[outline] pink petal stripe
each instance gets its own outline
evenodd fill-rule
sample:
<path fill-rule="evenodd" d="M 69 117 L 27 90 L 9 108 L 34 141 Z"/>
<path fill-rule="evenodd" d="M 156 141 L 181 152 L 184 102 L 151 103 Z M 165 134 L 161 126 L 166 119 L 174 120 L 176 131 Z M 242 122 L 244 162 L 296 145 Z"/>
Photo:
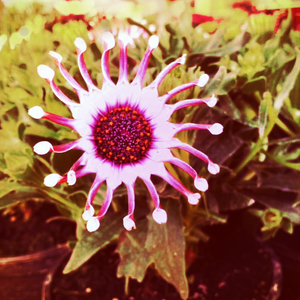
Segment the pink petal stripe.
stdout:
<path fill-rule="evenodd" d="M 98 216 L 96 216 L 100 219 L 105 215 L 112 201 L 112 200 L 114 189 L 111 188 L 109 184 L 107 184 L 107 189 L 104 201 L 98 213 Z"/>
<path fill-rule="evenodd" d="M 72 170 L 76 172 L 80 172 L 78 171 L 77 170 L 79 167 L 84 165 L 86 161 L 86 157 L 85 152 L 72 166 L 70 170 Z M 86 171 L 86 173 L 91 173 L 87 171 Z M 82 169 L 83 172 L 86 170 Z"/>
<path fill-rule="evenodd" d="M 76 103 L 68 98 L 57 86 L 52 79 L 51 81 L 47 79 L 46 80 L 50 85 L 51 88 L 53 92 L 57 97 L 60 101 L 67 105 L 69 108 L 72 107 L 78 106 L 80 105 Z"/>
<path fill-rule="evenodd" d="M 76 91 L 78 94 L 79 90 L 81 93 L 85 93 L 86 92 L 71 75 L 63 65 L 60 60 L 57 53 L 50 51 L 50 53 L 49 53 L 53 58 L 56 64 L 60 71 L 63 76 L 68 82 Z"/>
<path fill-rule="evenodd" d="M 175 157 L 173 158 L 168 160 L 168 162 L 177 166 L 187 173 L 188 174 L 194 179 L 198 176 L 196 171 L 187 163 Z"/>
<path fill-rule="evenodd" d="M 127 82 L 128 82 L 127 62 L 127 44 L 120 40 L 120 48 L 119 65 L 119 76 L 118 83 Z"/>
<path fill-rule="evenodd" d="M 88 70 L 85 63 L 83 53 L 86 51 L 82 49 L 81 49 L 76 46 L 76 47 L 78 51 L 78 64 L 80 72 L 83 78 L 87 85 L 89 91 L 92 89 L 98 89 L 93 82 L 88 72 Z"/>
<path fill-rule="evenodd" d="M 179 191 L 181 193 L 187 197 L 191 194 L 192 194 L 192 192 L 186 188 L 183 184 L 176 179 L 164 168 L 164 171 L 156 175 L 162 178 L 163 179 L 173 187 Z"/>
<path fill-rule="evenodd" d="M 200 124 L 190 123 L 187 123 L 183 124 L 172 124 L 176 126 L 176 129 L 174 131 L 174 135 L 182 131 L 189 130 L 208 130 L 215 124 Z"/>
<path fill-rule="evenodd" d="M 102 55 L 101 64 L 103 80 L 103 85 L 108 84 L 110 84 L 115 85 L 113 81 L 111 80 L 109 68 L 109 55 L 111 48 L 108 48 L 105 46 L 105 49 Z M 105 45 L 107 44 L 103 44 Z"/>
<path fill-rule="evenodd" d="M 140 86 L 142 86 L 143 81 L 148 65 L 150 58 L 151 55 L 154 49 L 155 48 L 149 47 L 148 48 L 145 53 L 143 58 L 138 68 L 137 73 L 132 83 L 133 84 L 137 84 Z"/>
<path fill-rule="evenodd" d="M 195 99 L 183 100 L 178 102 L 173 105 L 171 105 L 173 109 L 173 111 L 172 113 L 182 108 L 193 106 L 195 106 L 201 104 L 206 104 L 210 102 L 212 98 L 206 98 L 202 99 Z"/>
<path fill-rule="evenodd" d="M 79 143 L 78 140 L 76 141 L 64 144 L 53 146 L 53 148 L 52 152 L 57 153 L 63 153 L 68 151 L 72 149 L 78 149 L 82 150 L 79 146 L 78 148 Z"/>
<path fill-rule="evenodd" d="M 90 173 L 91 172 L 87 172 L 83 169 L 82 169 L 76 172 L 76 178 L 79 178 L 86 175 Z M 61 175 L 61 179 L 55 184 L 59 184 L 66 183 L 68 179 L 67 175 L 63 175 L 62 177 Z"/>
<path fill-rule="evenodd" d="M 167 75 L 169 73 L 177 66 L 185 63 L 185 56 L 183 56 L 177 59 L 173 62 L 169 64 L 159 73 L 155 79 L 149 86 L 149 87 L 153 87 L 157 89 L 163 80 Z"/>
<path fill-rule="evenodd" d="M 169 104 L 164 104 L 167 98 L 168 98 L 168 94 L 165 95 L 158 98 L 158 103 L 163 107 L 161 111 L 158 116 L 158 118 L 165 121 L 169 120 L 169 119 L 174 112 L 182 108 L 199 105 L 204 103 L 210 107 L 214 107 L 217 102 L 217 98 L 213 95 L 211 98 L 199 99 L 195 99 L 183 100 L 179 101 L 176 103 L 171 105 Z"/>
<path fill-rule="evenodd" d="M 177 148 L 182 149 L 190 153 L 199 158 L 205 162 L 207 163 L 211 162 L 211 161 L 206 154 L 196 149 L 188 144 L 184 143 L 182 143 L 179 139 L 175 138 L 169 144 L 168 148 Z"/>
<path fill-rule="evenodd" d="M 157 192 L 156 188 L 150 179 L 146 178 L 142 178 L 142 179 L 147 187 L 153 201 L 156 209 L 160 207 L 160 201 L 159 196 Z"/>
<path fill-rule="evenodd" d="M 75 128 L 74 124 L 76 121 L 76 120 L 65 118 L 51 113 L 45 112 L 43 117 L 41 118 L 44 119 L 45 119 L 55 123 L 61 125 L 68 127 L 74 130 L 75 130 Z"/>
<path fill-rule="evenodd" d="M 195 80 L 195 81 L 181 85 L 173 89 L 167 93 L 165 99 L 165 103 L 170 99 L 179 93 L 185 90 L 189 89 L 193 87 L 198 86 L 198 81 L 200 80 Z"/>
<path fill-rule="evenodd" d="M 75 171 L 76 178 L 79 178 L 84 176 L 88 174 L 89 174 L 91 173 L 86 170 L 84 169 L 86 168 L 83 168 L 77 171 Z M 71 169 L 72 171 L 73 166 Z"/>
<path fill-rule="evenodd" d="M 100 187 L 104 180 L 96 177 L 96 178 L 93 183 L 90 189 L 87 199 L 86 208 L 88 209 L 92 204 Z"/>
<path fill-rule="evenodd" d="M 135 198 L 134 187 L 134 183 L 130 184 L 126 184 L 127 191 L 128 197 L 128 215 L 132 220 L 133 218 L 133 217 L 135 206 Z"/>

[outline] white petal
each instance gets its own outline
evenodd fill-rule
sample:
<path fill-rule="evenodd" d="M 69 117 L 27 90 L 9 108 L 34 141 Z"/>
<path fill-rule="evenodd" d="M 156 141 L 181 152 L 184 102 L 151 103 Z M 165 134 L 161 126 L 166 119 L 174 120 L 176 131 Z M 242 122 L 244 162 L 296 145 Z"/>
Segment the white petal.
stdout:
<path fill-rule="evenodd" d="M 170 150 L 168 149 L 151 149 L 150 151 L 149 149 L 148 155 L 150 159 L 155 161 L 158 162 L 162 162 L 167 161 L 173 158 L 173 156 Z"/>
<path fill-rule="evenodd" d="M 136 229 L 136 225 L 134 221 L 131 219 L 129 215 L 128 215 L 124 217 L 123 220 L 123 224 L 124 228 L 128 231 L 130 231 L 134 229 Z"/>
<path fill-rule="evenodd" d="M 82 213 L 82 218 L 86 221 L 87 221 L 93 217 L 95 211 L 93 207 L 94 206 L 89 206 L 89 208 L 85 210 L 83 214 Z"/>
<path fill-rule="evenodd" d="M 220 172 L 220 168 L 219 165 L 210 162 L 208 165 L 208 171 L 212 174 L 214 175 Z"/>
<path fill-rule="evenodd" d="M 160 208 L 157 208 L 153 211 L 152 216 L 153 218 L 156 223 L 161 224 L 165 224 L 167 221 L 167 215 L 166 211 Z"/>
<path fill-rule="evenodd" d="M 29 116 L 30 116 L 35 119 L 41 119 L 45 114 L 45 113 L 41 107 L 39 106 L 35 106 L 31 108 L 28 111 Z"/>
<path fill-rule="evenodd" d="M 87 229 L 89 232 L 93 232 L 97 230 L 100 226 L 100 222 L 97 217 L 93 217 L 89 219 L 87 223 Z"/>
<path fill-rule="evenodd" d="M 204 87 L 207 83 L 209 80 L 209 76 L 206 74 L 202 74 L 199 79 L 197 85 L 200 87 Z"/>
<path fill-rule="evenodd" d="M 118 35 L 118 39 L 125 45 L 131 44 L 129 45 L 132 45 L 133 44 L 133 40 L 131 36 L 125 31 L 120 31 Z"/>
<path fill-rule="evenodd" d="M 53 80 L 53 79 L 55 75 L 55 73 L 53 69 L 46 65 L 40 65 L 37 67 L 37 71 L 40 77 L 44 79 Z"/>
<path fill-rule="evenodd" d="M 74 42 L 75 46 L 82 52 L 86 51 L 87 47 L 85 41 L 81 38 L 76 38 Z"/>
<path fill-rule="evenodd" d="M 193 205 L 197 205 L 199 203 L 200 195 L 199 193 L 194 193 L 196 194 L 189 194 L 188 197 L 188 202 Z"/>
<path fill-rule="evenodd" d="M 213 94 L 210 100 L 207 102 L 205 103 L 210 107 L 214 107 L 216 104 L 218 100 L 215 96 L 214 94 Z"/>
<path fill-rule="evenodd" d="M 211 134 L 216 135 L 218 135 L 222 133 L 223 131 L 223 126 L 220 124 L 218 123 L 216 123 L 212 125 L 208 130 L 209 130 Z"/>
<path fill-rule="evenodd" d="M 57 174 L 49 174 L 49 175 L 45 177 L 44 182 L 44 184 L 48 187 L 54 187 L 63 177 Z"/>
<path fill-rule="evenodd" d="M 74 185 L 76 182 L 76 174 L 74 170 L 70 170 L 67 175 L 67 183 L 70 185 Z"/>
<path fill-rule="evenodd" d="M 202 178 L 196 177 L 194 181 L 194 184 L 196 188 L 200 191 L 205 192 L 208 188 L 208 183 L 206 179 Z"/>
<path fill-rule="evenodd" d="M 149 39 L 148 44 L 150 48 L 154 49 L 158 47 L 159 43 L 159 37 L 156 35 L 152 35 Z"/>
<path fill-rule="evenodd" d="M 107 48 L 110 49 L 112 49 L 115 45 L 115 41 L 114 37 L 111 32 L 107 31 L 105 32 L 104 32 L 102 36 L 102 40 L 107 44 Z"/>
<path fill-rule="evenodd" d="M 184 65 L 186 61 L 186 56 L 188 55 L 184 54 L 183 54 L 181 58 L 181 62 L 179 62 L 183 65 Z"/>
<path fill-rule="evenodd" d="M 152 32 L 155 32 L 156 30 L 156 26 L 154 24 L 150 24 L 149 26 L 149 30 Z"/>
<path fill-rule="evenodd" d="M 52 144 L 46 141 L 40 141 L 42 142 L 38 142 L 33 148 L 34 152 L 40 155 L 44 155 L 48 153 L 51 149 L 53 149 L 52 145 L 50 145 Z"/>
<path fill-rule="evenodd" d="M 60 63 L 61 63 L 63 59 L 61 55 L 59 53 L 52 51 L 50 51 L 49 54 L 51 56 L 55 59 Z"/>
<path fill-rule="evenodd" d="M 131 184 L 135 182 L 138 175 L 138 171 L 136 170 L 135 165 L 124 165 L 120 170 L 119 177 L 122 182 L 129 184 Z"/>

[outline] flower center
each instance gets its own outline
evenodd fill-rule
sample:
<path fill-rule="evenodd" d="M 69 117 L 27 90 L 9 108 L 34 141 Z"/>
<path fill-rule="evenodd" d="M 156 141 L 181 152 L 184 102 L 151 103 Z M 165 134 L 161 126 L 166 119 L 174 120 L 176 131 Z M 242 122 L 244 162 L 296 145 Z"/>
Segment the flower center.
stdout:
<path fill-rule="evenodd" d="M 152 129 L 148 121 L 142 113 L 137 110 L 127 106 L 114 108 L 103 115 L 99 114 L 98 118 L 93 130 L 94 140 L 97 149 L 97 153 L 102 159 L 106 159 L 119 165 L 124 164 L 128 164 L 137 162 L 143 159 L 146 155 L 152 144 Z"/>

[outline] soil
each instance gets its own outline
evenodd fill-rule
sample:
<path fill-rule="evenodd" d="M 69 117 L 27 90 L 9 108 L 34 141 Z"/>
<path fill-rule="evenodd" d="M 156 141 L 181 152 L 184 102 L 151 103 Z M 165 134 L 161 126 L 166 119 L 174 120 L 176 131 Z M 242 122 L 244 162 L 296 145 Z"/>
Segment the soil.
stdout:
<path fill-rule="evenodd" d="M 188 273 L 192 275 L 195 279 L 191 285 L 191 289 L 194 293 L 191 299 L 211 300 L 215 299 L 250 300 L 266 300 L 277 299 L 279 295 L 281 276 L 281 268 L 278 260 L 273 251 L 264 244 L 244 234 L 239 234 L 235 232 L 229 232 L 227 227 L 223 228 L 218 226 L 210 229 L 211 238 L 209 242 L 199 249 L 199 257 L 190 268 Z"/>
<path fill-rule="evenodd" d="M 75 240 L 75 234 L 76 224 L 65 219 L 62 219 L 60 214 L 55 205 L 47 202 L 25 201 L 27 202 L 22 202 L 8 210 L 0 210 L 0 257 L 6 257 L 30 254 L 40 251 L 49 249 L 53 246 L 65 243 L 72 239 Z"/>
<path fill-rule="evenodd" d="M 264 243 L 258 241 L 240 229 L 240 224 L 236 224 L 236 220 L 224 225 L 213 226 L 205 229 L 211 238 L 208 243 L 199 243 L 197 257 L 191 265 L 187 273 L 190 286 L 190 295 L 189 300 L 210 300 L 214 299 L 229 300 L 275 300 L 279 296 L 281 273 L 280 265 L 273 251 Z M 52 286 L 51 300 L 60 300 L 64 299 L 79 300 L 181 300 L 180 296 L 174 287 L 159 276 L 153 268 L 149 268 L 143 281 L 140 283 L 135 280 L 129 280 L 128 296 L 124 294 L 125 279 L 121 278 L 116 279 L 116 272 L 120 257 L 115 252 L 115 245 L 109 245 L 97 253 L 79 269 L 67 275 L 61 273 L 67 261 L 56 272 Z"/>
<path fill-rule="evenodd" d="M 230 216 L 227 224 L 210 226 L 203 230 L 211 237 L 207 243 L 199 243 L 194 260 L 188 269 L 187 274 L 190 290 L 189 300 L 208 300 L 212 299 L 231 300 L 273 300 L 278 299 L 281 286 L 280 277 L 280 264 L 274 252 L 267 243 L 259 241 L 244 230 L 240 219 Z M 127 296 L 124 291 L 125 283 L 125 278 L 116 278 L 116 272 L 119 261 L 119 257 L 115 250 L 117 244 L 110 244 L 99 251 L 88 261 L 77 270 L 69 274 L 63 275 L 62 270 L 70 257 L 66 257 L 62 264 L 55 270 L 47 300 L 163 300 L 181 300 L 180 296 L 174 287 L 159 276 L 153 267 L 149 268 L 143 281 L 140 283 L 135 280 L 129 279 Z M 54 205 L 45 202 L 41 203 L 31 201 L 14 208 L 4 215 L 1 210 L 0 223 L 0 245 L 1 256 L 23 255 L 46 249 L 52 246 L 66 242 L 70 239 L 74 239 L 75 231 L 75 224 L 66 220 L 58 219 L 59 213 Z M 284 267 L 283 281 L 285 286 L 294 290 L 282 291 L 283 296 L 286 293 L 296 295 L 288 300 L 296 300 L 298 287 L 295 280 L 292 286 L 293 278 L 289 279 L 295 272 L 291 269 Z M 277 251 L 282 242 L 274 240 Z M 279 300 L 286 300 L 282 296 Z M 287 236 L 288 239 L 294 236 Z"/>

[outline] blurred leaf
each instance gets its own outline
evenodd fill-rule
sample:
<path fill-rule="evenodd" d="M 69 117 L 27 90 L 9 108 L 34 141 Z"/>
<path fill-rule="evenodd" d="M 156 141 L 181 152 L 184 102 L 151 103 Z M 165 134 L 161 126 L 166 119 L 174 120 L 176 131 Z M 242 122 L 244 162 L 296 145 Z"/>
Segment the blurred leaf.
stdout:
<path fill-rule="evenodd" d="M 31 147 L 26 143 L 22 141 L 19 135 L 20 123 L 19 123 L 11 117 L 8 117 L 8 121 L 4 120 L 1 123 L 2 128 L 0 130 L 1 149 L 0 158 L 2 161 L 1 167 L 3 172 L 11 176 L 12 178 L 17 175 L 21 174 L 25 171 L 27 167 L 31 166 L 33 161 Z"/>
<path fill-rule="evenodd" d="M 290 145 L 294 143 L 300 143 L 300 135 L 296 136 L 294 136 L 280 139 L 271 141 L 270 140 L 269 145 L 273 145 L 286 146 Z"/>
<path fill-rule="evenodd" d="M 151 255 L 145 247 L 146 240 L 149 233 L 148 226 L 148 221 L 146 218 L 141 220 L 137 220 L 137 229 L 130 232 L 125 232 L 124 237 L 120 241 L 119 246 L 117 251 L 120 255 L 121 259 L 120 263 L 118 267 L 117 276 L 120 277 L 124 276 L 134 278 L 141 282 L 143 279 L 146 271 L 148 267 L 152 262 Z"/>
<path fill-rule="evenodd" d="M 286 167 L 300 171 L 300 163 L 289 162 L 288 159 L 289 159 L 288 157 L 280 156 L 276 156 L 269 153 L 265 151 L 264 150 L 264 154 L 270 159 Z M 300 157 L 300 153 L 298 150 L 297 153 L 297 158 Z"/>
<path fill-rule="evenodd" d="M 289 62 L 295 58 L 295 56 L 294 49 L 287 49 L 288 46 L 290 47 L 292 47 L 287 44 L 285 44 L 282 46 L 286 48 L 286 49 L 280 48 L 276 49 L 275 53 L 270 57 L 269 57 L 267 62 L 266 63 L 266 67 L 268 67 L 270 68 L 272 73 L 274 73 L 279 69 L 280 69 L 286 65 Z"/>
<path fill-rule="evenodd" d="M 246 48 L 246 52 L 242 54 L 242 53 L 238 54 L 237 59 L 238 57 L 238 63 L 240 64 L 241 68 L 240 72 L 239 73 L 240 76 L 246 76 L 250 79 L 254 77 L 255 74 L 265 69 L 264 65 L 265 61 L 265 58 L 263 54 L 263 46 L 258 43 L 253 39 L 247 43 Z"/>
<path fill-rule="evenodd" d="M 140 281 L 143 279 L 147 268 L 152 262 L 163 278 L 175 286 L 184 300 L 188 297 L 188 287 L 185 273 L 184 250 L 184 243 L 183 226 L 181 221 L 179 201 L 167 200 L 164 206 L 168 214 L 168 222 L 162 225 L 158 224 L 149 216 L 148 219 L 148 229 L 145 221 L 141 228 L 143 232 L 129 232 L 121 242 L 118 251 L 121 257 L 121 261 L 118 270 L 118 276 L 124 276 L 134 278 Z M 139 226 L 136 231 L 140 230 Z"/>
<path fill-rule="evenodd" d="M 283 218 L 281 224 L 280 223 L 281 228 L 287 232 L 287 233 L 292 234 L 293 232 L 293 225 L 292 220 L 289 219 L 288 216 L 285 216 L 285 218 Z"/>
<path fill-rule="evenodd" d="M 287 170 L 282 170 L 278 169 L 277 171 L 278 173 L 269 174 L 267 177 L 262 177 L 260 180 L 260 184 L 259 184 L 261 188 L 269 188 L 278 189 L 283 191 L 294 192 L 300 192 L 300 183 L 299 185 L 300 172 L 295 171 L 291 170 L 290 172 L 283 172 Z"/>
<path fill-rule="evenodd" d="M 226 43 L 224 46 L 220 45 L 220 41 L 222 41 L 224 34 L 224 33 L 223 29 L 219 29 L 214 33 L 209 42 L 202 45 L 202 48 L 199 47 L 193 55 L 205 54 L 205 56 L 214 56 L 221 57 L 240 51 L 243 46 L 249 41 L 250 37 L 249 33 L 245 32 L 245 29 L 234 39 Z"/>
<path fill-rule="evenodd" d="M 259 108 L 258 121 L 258 127 L 259 135 L 260 139 L 264 139 L 270 132 L 274 125 L 276 120 L 276 116 L 273 107 L 272 99 L 272 95 L 268 92 L 263 93 L 263 100 L 262 100 Z"/>
<path fill-rule="evenodd" d="M 3 158 L 5 162 L 6 168 L 2 170 L 5 174 L 7 174 L 13 178 L 17 175 L 23 174 L 24 172 L 27 168 L 32 163 L 32 159 L 30 156 L 24 155 L 21 153 L 16 152 L 16 153 L 11 152 L 9 153 L 7 152 L 3 154 Z"/>
<path fill-rule="evenodd" d="M 235 104 L 233 100 L 230 96 L 231 95 L 225 95 L 220 97 L 219 98 L 219 103 L 220 111 L 228 116 L 232 119 L 248 125 L 253 127 L 254 126 L 255 126 L 254 122 L 252 122 L 246 118 L 242 111 L 241 112 Z"/>
<path fill-rule="evenodd" d="M 20 201 L 24 201 L 29 199 L 33 199 L 38 197 L 41 198 L 42 196 L 35 187 L 22 186 L 20 183 L 12 181 L 7 180 L 3 180 L 1 181 L 0 182 L 0 209 L 2 209 L 13 205 Z"/>
<path fill-rule="evenodd" d="M 252 94 L 254 90 L 255 91 L 259 91 L 261 95 L 266 91 L 267 78 L 264 76 L 258 76 L 260 77 L 253 78 L 247 81 L 243 87 L 243 91 L 248 94 Z"/>
<path fill-rule="evenodd" d="M 233 187 L 227 184 L 223 184 L 220 188 L 215 187 L 211 183 L 210 188 L 206 193 L 207 201 L 209 204 L 210 210 L 215 213 L 226 212 L 233 210 L 241 209 L 249 206 L 253 204 L 254 202 L 253 198 L 239 192 Z"/>
<path fill-rule="evenodd" d="M 110 214 L 107 214 L 101 222 L 101 225 L 98 231 L 92 233 L 88 232 L 83 223 L 81 216 L 77 223 L 77 238 L 78 240 L 68 263 L 63 271 L 65 274 L 70 272 L 78 268 L 85 262 L 94 254 L 114 239 L 118 237 L 123 230 L 122 219 L 120 213 L 114 213 Z"/>
<path fill-rule="evenodd" d="M 265 165 L 262 163 L 258 165 L 254 164 L 252 166 L 257 176 L 257 180 L 247 181 L 237 186 L 240 188 L 250 188 L 254 189 L 258 188 L 273 189 L 279 190 L 287 192 L 300 192 L 300 187 L 299 183 L 300 173 L 299 171 L 292 170 L 282 166 L 275 164 L 265 163 Z"/>
<path fill-rule="evenodd" d="M 183 231 L 183 225 L 181 221 L 180 206 L 178 201 L 168 200 L 166 204 L 166 211 L 167 211 L 169 220 L 166 225 L 162 226 L 154 222 L 152 218 L 149 222 L 149 231 L 150 235 L 147 235 L 146 245 L 145 246 L 152 255 L 156 268 L 165 280 L 173 284 L 177 289 L 183 299 L 188 298 L 188 286 L 185 273 L 185 247 Z M 164 247 L 160 246 L 164 245 Z"/>
<path fill-rule="evenodd" d="M 218 121 L 224 125 L 224 130 L 222 134 L 218 136 L 212 136 L 209 132 L 205 131 L 198 131 L 196 137 L 194 146 L 205 153 L 215 162 L 219 164 L 223 164 L 238 151 L 243 144 L 243 141 L 234 130 L 234 122 L 230 121 L 224 123 L 223 119 L 218 120 L 218 119 L 212 117 L 210 113 L 208 113 L 205 118 L 202 119 L 202 122 L 206 123 L 212 123 Z M 196 166 L 205 165 L 198 159 L 192 158 L 192 161 L 196 163 Z"/>
<path fill-rule="evenodd" d="M 64 57 L 66 55 L 70 56 L 70 51 L 71 53 L 75 53 L 76 49 L 74 42 L 77 37 L 80 37 L 86 41 L 90 40 L 88 38 L 87 25 L 82 21 L 70 21 L 65 24 L 58 23 L 54 24 L 53 29 L 52 27 L 53 33 L 51 37 L 52 41 L 58 41 L 59 43 L 59 47 L 55 50 L 58 52 Z"/>
<path fill-rule="evenodd" d="M 300 50 L 298 47 L 297 49 L 297 54 L 295 63 L 292 70 L 291 71 L 287 76 L 282 86 L 282 88 L 280 92 L 277 96 L 274 101 L 274 108 L 276 113 L 278 114 L 285 100 L 289 95 L 295 85 L 297 77 L 299 76 L 300 70 Z"/>
<path fill-rule="evenodd" d="M 292 207 L 295 202 L 295 193 L 281 191 L 280 189 L 255 188 L 248 188 L 241 190 L 244 194 L 252 198 L 257 202 L 269 208 L 274 208 L 280 211 L 286 215 L 290 219 L 295 223 L 300 223 L 300 207 Z"/>
<path fill-rule="evenodd" d="M 230 89 L 232 89 L 236 82 L 236 75 L 233 73 L 227 73 L 226 68 L 222 66 L 221 66 L 215 76 L 209 81 L 201 95 L 203 98 L 213 95 L 211 94 L 222 95 L 226 95 Z"/>
<path fill-rule="evenodd" d="M 72 15 L 70 14 L 77 15 L 84 15 L 90 13 L 94 7 L 93 2 L 89 2 L 85 1 L 86 2 L 75 1 L 67 2 L 63 1 L 59 1 L 54 4 L 54 8 L 58 11 L 63 15 Z"/>
<path fill-rule="evenodd" d="M 279 210 L 272 208 L 268 208 L 264 210 L 250 209 L 249 211 L 254 215 L 258 216 L 261 220 L 264 226 L 260 229 L 263 233 L 264 238 L 267 239 L 275 236 L 275 235 L 280 228 L 281 228 L 287 232 L 287 233 L 292 234 L 293 232 L 293 222 L 296 223 L 300 220 L 294 217 L 296 216 L 292 213 L 285 213 Z"/>

